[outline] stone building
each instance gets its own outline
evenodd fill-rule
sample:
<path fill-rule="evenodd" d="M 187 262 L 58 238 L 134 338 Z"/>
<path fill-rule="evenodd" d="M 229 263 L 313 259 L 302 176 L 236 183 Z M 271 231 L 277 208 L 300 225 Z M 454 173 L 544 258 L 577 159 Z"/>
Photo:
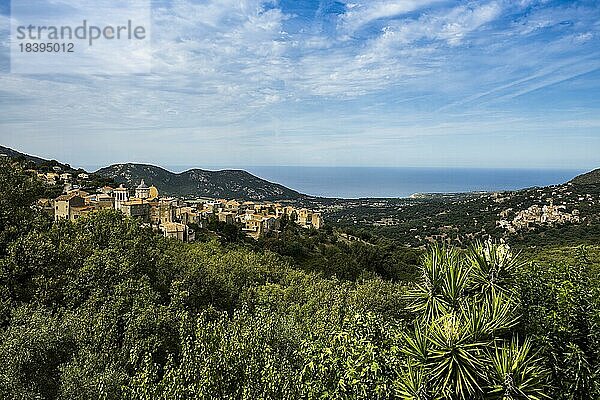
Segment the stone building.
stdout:
<path fill-rule="evenodd" d="M 115 200 L 114 207 L 115 205 L 115 209 L 120 210 L 121 208 L 121 204 L 128 201 L 129 199 L 129 192 L 127 188 L 126 188 L 121 184 L 119 187 L 113 190 L 113 196 Z"/>
<path fill-rule="evenodd" d="M 74 220 L 79 217 L 82 213 L 82 209 L 86 208 L 85 199 L 76 193 L 62 195 L 55 199 L 54 204 L 54 219 L 57 221 L 61 219 L 67 219 Z"/>
<path fill-rule="evenodd" d="M 127 201 L 121 203 L 120 209 L 126 216 L 138 219 L 143 222 L 146 223 L 150 222 L 150 204 L 143 199 L 138 198 L 134 198 Z"/>
<path fill-rule="evenodd" d="M 195 239 L 195 235 L 194 231 L 185 224 L 181 223 L 171 222 L 167 222 L 160 225 L 160 229 L 164 237 L 176 239 L 180 241 L 187 242 L 193 241 Z"/>
<path fill-rule="evenodd" d="M 137 186 L 135 192 L 135 197 L 139 199 L 148 199 L 150 196 L 150 189 L 145 183 L 143 179 L 142 178 L 140 185 Z"/>

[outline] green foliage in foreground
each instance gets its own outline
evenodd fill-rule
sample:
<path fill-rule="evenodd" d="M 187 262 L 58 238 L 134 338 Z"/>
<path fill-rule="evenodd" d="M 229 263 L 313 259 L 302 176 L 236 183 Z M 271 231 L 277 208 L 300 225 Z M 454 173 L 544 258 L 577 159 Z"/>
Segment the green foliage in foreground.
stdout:
<path fill-rule="evenodd" d="M 466 251 L 434 246 L 422 261 L 418 278 L 411 284 L 383 279 L 372 273 L 354 280 L 341 280 L 335 275 L 294 269 L 282 256 L 268 251 L 224 246 L 218 243 L 186 244 L 164 239 L 113 211 L 100 212 L 73 222 L 50 223 L 28 207 L 35 201 L 36 184 L 14 167 L 0 166 L 7 176 L 0 179 L 0 249 L 0 399 L 253 399 L 282 398 L 389 399 L 600 399 L 597 382 L 600 350 L 598 261 L 587 251 L 526 265 L 504 245 L 479 244 Z M 23 190 L 10 189 L 14 182 Z"/>
<path fill-rule="evenodd" d="M 422 280 L 407 294 L 412 301 L 412 307 L 417 313 L 414 332 L 406 335 L 406 343 L 402 350 L 408 357 L 408 367 L 402 379 L 402 394 L 407 398 L 518 398 L 541 399 L 546 397 L 544 393 L 546 373 L 541 362 L 531 350 L 531 344 L 528 339 L 521 343 L 511 330 L 518 322 L 518 299 L 510 283 L 519 265 L 506 246 L 489 244 L 472 247 L 464 256 L 454 249 L 434 247 L 424 259 Z"/>

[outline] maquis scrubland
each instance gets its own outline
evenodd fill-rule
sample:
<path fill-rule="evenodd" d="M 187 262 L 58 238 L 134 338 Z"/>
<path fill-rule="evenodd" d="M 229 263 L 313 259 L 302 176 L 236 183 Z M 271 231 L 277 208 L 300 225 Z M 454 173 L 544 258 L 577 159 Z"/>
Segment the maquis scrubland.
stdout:
<path fill-rule="evenodd" d="M 506 399 L 600 399 L 600 247 L 593 245 L 537 246 L 535 251 L 520 252 L 498 239 L 478 240 L 460 245 L 433 244 L 417 248 L 342 240 L 335 229 L 305 230 L 288 223 L 278 235 L 256 241 L 230 240 L 220 235 L 205 235 L 190 244 L 166 238 L 115 210 L 95 211 L 75 221 L 55 221 L 35 206 L 48 189 L 25 171 L 20 162 L 0 160 L 0 399 Z"/>

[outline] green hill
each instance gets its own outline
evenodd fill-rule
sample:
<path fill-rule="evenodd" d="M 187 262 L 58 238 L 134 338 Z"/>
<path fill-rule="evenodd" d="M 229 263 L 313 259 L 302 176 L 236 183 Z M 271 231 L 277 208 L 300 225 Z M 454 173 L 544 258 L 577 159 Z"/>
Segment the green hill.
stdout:
<path fill-rule="evenodd" d="M 211 171 L 199 169 L 194 169 L 179 173 L 174 173 L 157 166 L 142 164 L 127 163 L 111 165 L 94 172 L 104 177 L 111 178 L 117 182 L 131 187 L 137 185 L 143 178 L 146 184 L 156 186 L 161 193 L 178 196 L 203 196 L 217 198 L 234 198 L 256 200 L 291 200 L 306 197 L 298 192 L 278 184 L 269 182 L 242 170 L 231 170 Z"/>
<path fill-rule="evenodd" d="M 571 183 L 579 185 L 595 185 L 600 184 L 600 168 L 591 171 L 583 174 L 576 177 L 572 180 L 571 179 Z"/>
<path fill-rule="evenodd" d="M 161 193 L 176 196 L 203 196 L 217 198 L 232 198 L 252 200 L 294 200 L 307 197 L 296 191 L 279 184 L 267 181 L 242 170 L 231 170 L 211 171 L 199 169 L 194 169 L 179 173 L 174 173 L 160 167 L 143 164 L 125 163 L 123 164 L 116 164 L 100 169 L 93 174 L 99 177 L 111 179 L 130 187 L 137 186 L 143 178 L 148 185 L 155 185 Z M 26 154 L 0 145 L 0 157 L 8 157 L 16 159 L 21 159 L 35 163 L 38 169 L 50 169 L 55 166 L 61 167 L 63 171 L 75 171 L 67 164 L 63 164 L 54 160 L 47 160 L 39 157 Z"/>
<path fill-rule="evenodd" d="M 28 161 L 31 161 L 37 164 L 40 164 L 49 161 L 39 157 L 30 155 L 28 154 L 22 153 L 4 146 L 0 145 L 0 156 L 7 156 L 13 158 L 22 158 Z"/>

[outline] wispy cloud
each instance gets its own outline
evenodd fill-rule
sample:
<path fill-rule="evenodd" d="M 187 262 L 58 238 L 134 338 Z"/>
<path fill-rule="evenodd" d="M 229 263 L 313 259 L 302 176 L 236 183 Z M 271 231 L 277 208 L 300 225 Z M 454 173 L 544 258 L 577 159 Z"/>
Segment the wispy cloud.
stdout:
<path fill-rule="evenodd" d="M 339 25 L 342 31 L 352 33 L 374 21 L 399 17 L 411 12 L 422 9 L 433 4 L 442 2 L 442 0 L 373 0 L 369 1 L 354 1 L 346 2 L 346 7 L 347 11 L 340 19 Z"/>
<path fill-rule="evenodd" d="M 426 154 L 439 138 L 455 138 L 465 149 L 461 157 L 467 161 L 474 146 L 464 138 L 478 136 L 485 140 L 523 133 L 533 148 L 536 136 L 562 125 L 588 138 L 597 125 L 562 123 L 560 118 L 544 119 L 536 111 L 551 101 L 555 111 L 579 104 L 587 119 L 600 109 L 600 101 L 584 100 L 599 90 L 596 74 L 600 61 L 600 5 L 592 2 L 519 1 L 501 0 L 462 2 L 440 0 L 404 1 L 385 0 L 332 2 L 328 1 L 176 0 L 153 3 L 152 74 L 113 76 L 84 75 L 34 76 L 0 73 L 0 142 L 33 151 L 77 152 L 84 134 L 90 142 L 113 153 L 112 157 L 134 158 L 143 154 L 167 164 L 171 160 L 188 163 L 207 160 L 231 164 L 265 163 L 288 164 L 293 162 L 324 163 L 338 147 L 358 155 L 362 164 L 397 164 L 403 157 L 415 164 L 411 151 Z M 521 100 L 570 82 L 578 83 L 566 97 L 538 98 L 531 105 Z M 487 150 L 492 163 L 511 162 L 509 158 Z M 88 7 L 89 2 L 62 2 L 75 10 Z M 254 151 L 268 154 L 261 163 Z M 0 28 L 9 18 L 0 14 Z M 141 146 L 140 137 L 153 138 Z M 335 155 L 334 162 L 343 163 L 343 157 Z M 400 156 L 390 154 L 396 145 Z M 590 138 L 581 145 L 590 148 Z M 91 151 L 79 158 L 93 157 Z"/>

